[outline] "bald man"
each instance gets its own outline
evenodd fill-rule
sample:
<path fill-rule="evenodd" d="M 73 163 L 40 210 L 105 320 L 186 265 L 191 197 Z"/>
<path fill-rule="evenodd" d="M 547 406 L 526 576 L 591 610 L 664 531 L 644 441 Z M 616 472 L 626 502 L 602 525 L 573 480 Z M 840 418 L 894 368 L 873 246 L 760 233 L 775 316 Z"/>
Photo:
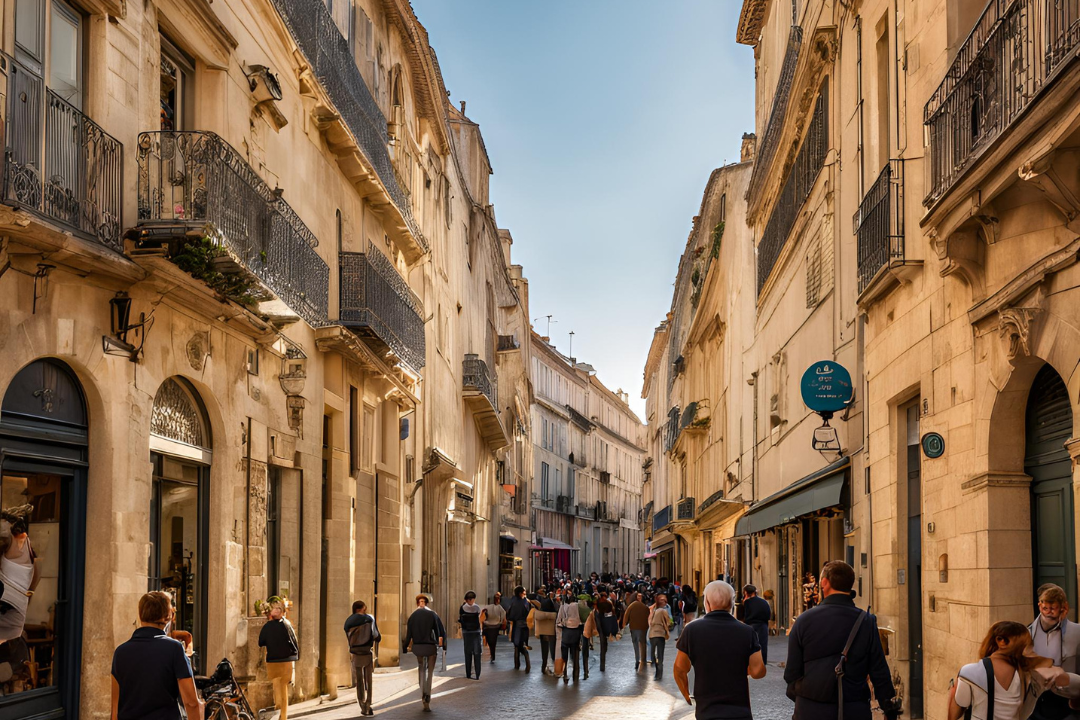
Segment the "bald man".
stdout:
<path fill-rule="evenodd" d="M 697 704 L 695 714 L 698 719 L 723 718 L 734 720 L 752 720 L 749 691 L 747 676 L 757 679 L 765 678 L 766 670 L 757 636 L 752 628 L 736 620 L 732 613 L 736 590 L 724 581 L 713 581 L 702 592 L 706 614 L 685 627 L 677 642 L 677 655 L 674 666 L 674 674 L 678 687 L 688 704 L 693 704 L 689 690 L 688 672 L 693 667 L 695 672 L 694 698 Z"/>

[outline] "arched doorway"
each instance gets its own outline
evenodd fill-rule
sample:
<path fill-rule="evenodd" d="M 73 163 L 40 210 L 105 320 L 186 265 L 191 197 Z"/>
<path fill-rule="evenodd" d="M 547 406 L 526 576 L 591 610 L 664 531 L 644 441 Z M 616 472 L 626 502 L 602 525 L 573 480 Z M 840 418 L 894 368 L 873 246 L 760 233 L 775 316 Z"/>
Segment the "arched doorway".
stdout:
<path fill-rule="evenodd" d="M 1034 379 L 1027 404 L 1025 472 L 1032 477 L 1031 492 L 1031 516 L 1033 559 L 1033 579 L 1035 589 L 1045 583 L 1053 583 L 1065 589 L 1071 608 L 1076 608 L 1076 556 L 1074 536 L 1075 522 L 1070 455 L 1063 444 L 1072 437 L 1072 410 L 1067 389 L 1059 374 L 1049 365 L 1044 365 Z"/>
<path fill-rule="evenodd" d="M 148 574 L 150 590 L 165 590 L 173 595 L 176 614 L 172 629 L 191 633 L 194 650 L 191 662 L 196 673 L 206 673 L 206 618 L 208 571 L 209 500 L 209 470 L 212 459 L 210 430 L 205 410 L 193 387 L 180 377 L 165 380 L 156 394 L 151 416 L 150 449 L 153 477 L 150 522 L 151 553 Z"/>
<path fill-rule="evenodd" d="M 3 511 L 0 574 L 6 590 L 0 604 L 8 603 L 0 617 L 0 720 L 33 717 L 77 717 L 81 666 L 88 419 L 82 387 L 68 366 L 53 359 L 40 359 L 22 369 L 7 388 L 0 411 L 0 507 Z"/>

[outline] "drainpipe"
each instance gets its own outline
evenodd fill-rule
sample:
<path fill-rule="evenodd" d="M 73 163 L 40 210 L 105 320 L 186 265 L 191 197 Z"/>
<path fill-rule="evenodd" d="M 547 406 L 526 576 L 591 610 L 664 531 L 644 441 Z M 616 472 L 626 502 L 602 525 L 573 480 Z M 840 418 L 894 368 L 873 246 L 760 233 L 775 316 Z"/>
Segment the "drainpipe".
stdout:
<path fill-rule="evenodd" d="M 246 478 L 245 513 L 245 531 L 243 561 L 243 583 L 244 591 L 243 595 L 245 606 L 241 617 L 245 617 L 251 603 L 250 592 L 249 557 L 250 547 L 249 541 L 251 536 L 250 527 L 251 520 L 250 503 L 252 484 L 252 473 L 251 469 L 252 455 L 252 420 L 249 415 L 247 422 Z"/>

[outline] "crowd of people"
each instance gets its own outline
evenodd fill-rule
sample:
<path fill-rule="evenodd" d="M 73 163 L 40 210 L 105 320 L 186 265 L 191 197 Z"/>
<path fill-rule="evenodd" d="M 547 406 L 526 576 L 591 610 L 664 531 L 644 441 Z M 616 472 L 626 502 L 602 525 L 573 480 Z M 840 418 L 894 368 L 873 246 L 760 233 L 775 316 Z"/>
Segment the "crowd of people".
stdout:
<path fill-rule="evenodd" d="M 736 619 L 736 589 L 725 580 L 710 582 L 699 597 L 693 588 L 665 578 L 596 575 L 585 578 L 559 578 L 530 592 L 518 585 L 509 599 L 496 592 L 484 606 L 470 590 L 458 609 L 457 625 L 463 644 L 465 678 L 479 681 L 486 649 L 487 663 L 495 663 L 498 644 L 506 639 L 511 643 L 515 670 L 531 673 L 533 644 L 539 644 L 541 674 L 574 683 L 589 679 L 590 657 L 598 652 L 598 671 L 606 672 L 608 645 L 629 633 L 637 673 L 651 665 L 655 680 L 663 679 L 667 641 L 676 636 L 676 653 L 672 667 L 676 685 L 688 704 L 695 705 L 697 719 L 753 720 L 748 680 L 766 677 L 771 607 L 752 584 L 742 587 L 741 620 Z M 887 720 L 895 720 L 901 712 L 874 615 L 854 604 L 854 570 L 842 561 L 831 561 L 815 579 L 817 602 L 798 617 L 789 634 L 783 676 L 796 720 L 872 720 L 872 700 Z M 976 662 L 963 666 L 948 690 L 948 720 L 1060 720 L 1077 717 L 1080 706 L 1080 626 L 1069 622 L 1067 593 L 1053 584 L 1038 589 L 1038 615 L 1029 626 L 1007 620 L 994 623 L 980 645 Z M 148 592 L 139 602 L 139 629 L 113 654 L 113 720 L 154 717 L 170 720 L 204 715 L 191 665 L 190 641 L 170 628 L 175 609 L 167 592 Z M 295 633 L 286 617 L 288 601 L 273 597 L 265 609 L 267 619 L 259 638 L 280 719 L 288 720 L 288 688 L 299 649 Z M 429 605 L 429 595 L 420 594 L 407 620 L 402 649 L 416 656 L 423 711 L 429 711 L 436 660 L 447 645 L 447 625 Z M 362 716 L 372 716 L 372 658 L 381 636 L 363 601 L 356 601 L 343 627 L 355 670 L 357 702 Z"/>

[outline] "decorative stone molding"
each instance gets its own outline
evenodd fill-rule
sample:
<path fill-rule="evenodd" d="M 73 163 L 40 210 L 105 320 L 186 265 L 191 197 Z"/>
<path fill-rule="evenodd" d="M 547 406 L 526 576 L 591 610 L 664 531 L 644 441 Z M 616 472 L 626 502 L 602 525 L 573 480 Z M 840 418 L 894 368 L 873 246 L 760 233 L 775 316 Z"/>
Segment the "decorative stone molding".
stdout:
<path fill-rule="evenodd" d="M 768 5 L 768 0 L 744 0 L 740 14 L 736 37 L 737 43 L 756 46 L 758 41 Z"/>
<path fill-rule="evenodd" d="M 1004 488 L 1028 488 L 1032 481 L 1031 476 L 1021 472 L 997 472 L 989 471 L 975 476 L 962 483 L 961 487 L 963 494 L 969 494 L 984 489 L 993 487 Z"/>
<path fill-rule="evenodd" d="M 998 334 L 1006 343 L 1006 356 L 1010 362 L 1020 357 L 1027 357 L 1031 355 L 1029 337 L 1031 322 L 1042 309 L 1035 307 L 1011 307 L 999 310 L 999 317 Z"/>
<path fill-rule="evenodd" d="M 1080 462 L 1080 438 L 1072 438 L 1064 443 L 1064 447 L 1068 451 L 1073 462 L 1074 467 L 1079 460 Z"/>
<path fill-rule="evenodd" d="M 970 226 L 964 226 L 944 236 L 938 234 L 936 229 L 930 231 L 930 241 L 941 263 L 940 273 L 942 277 L 955 276 L 969 286 L 974 298 L 982 298 L 985 294 L 984 277 L 985 245 L 979 237 L 976 229 Z"/>
<path fill-rule="evenodd" d="M 1042 192 L 1046 200 L 1060 212 L 1068 229 L 1075 233 L 1080 233 L 1080 178 L 1076 178 L 1077 150 L 1052 150 L 1042 155 L 1023 163 L 1018 170 L 1019 177 Z"/>

